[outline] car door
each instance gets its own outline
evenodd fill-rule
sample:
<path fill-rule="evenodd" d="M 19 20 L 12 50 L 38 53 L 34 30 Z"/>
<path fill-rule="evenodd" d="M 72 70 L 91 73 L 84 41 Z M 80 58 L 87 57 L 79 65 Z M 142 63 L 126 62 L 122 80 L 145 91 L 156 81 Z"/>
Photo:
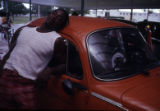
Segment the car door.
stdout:
<path fill-rule="evenodd" d="M 43 103 L 44 102 L 46 108 L 55 109 L 82 109 L 86 108 L 88 100 L 88 95 L 87 82 L 84 75 L 81 62 L 80 56 L 78 51 L 74 44 L 69 41 L 70 40 L 65 40 L 66 48 L 66 73 L 61 76 L 53 76 L 50 78 L 48 88 L 46 92 L 45 90 L 45 95 L 43 95 L 45 99 L 44 99 Z"/>

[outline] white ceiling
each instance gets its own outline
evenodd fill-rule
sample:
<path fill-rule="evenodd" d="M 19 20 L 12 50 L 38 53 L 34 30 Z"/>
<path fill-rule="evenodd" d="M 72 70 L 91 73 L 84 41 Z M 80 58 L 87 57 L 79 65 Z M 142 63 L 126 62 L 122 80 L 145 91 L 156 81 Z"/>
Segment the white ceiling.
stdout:
<path fill-rule="evenodd" d="M 145 8 L 160 8 L 160 0 L 84 0 L 84 8 L 85 10 L 90 9 L 119 9 L 119 8 L 123 9 L 136 8 L 134 9 Z M 81 9 L 81 0 L 31 0 L 32 2 L 32 3 L 44 5 L 56 6 L 63 7 L 67 7 L 77 9 Z M 15 1 L 29 3 L 29 0 L 8 0 L 11 1 Z"/>

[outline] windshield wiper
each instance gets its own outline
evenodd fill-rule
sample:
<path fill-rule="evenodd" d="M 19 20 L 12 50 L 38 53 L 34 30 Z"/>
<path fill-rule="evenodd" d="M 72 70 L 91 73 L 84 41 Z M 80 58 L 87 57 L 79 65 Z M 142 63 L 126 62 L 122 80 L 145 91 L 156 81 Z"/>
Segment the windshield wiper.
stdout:
<path fill-rule="evenodd" d="M 139 72 L 147 76 L 150 74 L 148 70 L 149 70 L 158 66 L 160 66 L 160 62 L 158 61 L 159 62 L 154 62 L 144 67 L 141 67 L 141 69 L 139 68 L 135 71 L 138 72 Z"/>
<path fill-rule="evenodd" d="M 149 76 L 150 73 L 146 70 L 143 70 L 139 72 L 141 72 L 141 73 L 147 76 Z"/>
<path fill-rule="evenodd" d="M 140 68 L 136 68 L 135 66 L 134 70 L 135 69 L 134 73 L 141 73 L 147 76 L 150 74 L 146 68 L 142 67 Z"/>
<path fill-rule="evenodd" d="M 158 66 L 160 66 L 160 62 L 158 61 L 159 62 L 154 62 L 146 66 L 145 69 L 148 70 L 154 68 Z"/>

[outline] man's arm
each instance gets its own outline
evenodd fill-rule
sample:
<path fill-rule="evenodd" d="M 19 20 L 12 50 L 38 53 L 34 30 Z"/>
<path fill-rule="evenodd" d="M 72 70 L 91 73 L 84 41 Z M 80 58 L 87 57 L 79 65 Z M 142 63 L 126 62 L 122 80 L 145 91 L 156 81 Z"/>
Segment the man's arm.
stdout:
<path fill-rule="evenodd" d="M 40 87 L 44 87 L 46 86 L 51 75 L 57 75 L 55 76 L 59 77 L 63 74 L 65 73 L 66 69 L 66 45 L 64 40 L 61 36 L 60 38 L 57 38 L 55 42 L 54 47 L 53 57 L 51 61 L 48 66 L 49 67 L 44 68 L 46 69 L 42 71 L 39 75 L 37 79 L 37 86 Z"/>
<path fill-rule="evenodd" d="M 65 41 L 64 42 L 65 39 L 61 37 L 57 38 L 54 45 L 54 49 L 52 58 L 49 64 L 47 65 L 50 67 L 56 66 L 60 64 L 65 64 L 66 62 L 66 57 L 67 49 Z"/>
<path fill-rule="evenodd" d="M 48 65 L 47 69 L 48 71 L 46 72 L 50 72 L 50 74 L 58 75 L 64 73 L 65 73 L 66 56 L 66 44 L 64 40 L 64 38 L 60 37 L 56 39 L 54 46 L 53 56 L 52 59 Z"/>

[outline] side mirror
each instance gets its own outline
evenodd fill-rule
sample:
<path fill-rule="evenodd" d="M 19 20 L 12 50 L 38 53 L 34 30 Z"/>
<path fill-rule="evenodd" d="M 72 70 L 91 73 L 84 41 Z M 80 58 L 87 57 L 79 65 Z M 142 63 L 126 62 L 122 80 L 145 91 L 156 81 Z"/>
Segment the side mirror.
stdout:
<path fill-rule="evenodd" d="M 74 95 L 74 91 L 73 82 L 72 84 L 71 80 L 67 79 L 63 81 L 65 82 L 62 83 L 62 86 L 64 90 L 64 92 L 68 94 L 69 95 L 73 96 Z"/>

